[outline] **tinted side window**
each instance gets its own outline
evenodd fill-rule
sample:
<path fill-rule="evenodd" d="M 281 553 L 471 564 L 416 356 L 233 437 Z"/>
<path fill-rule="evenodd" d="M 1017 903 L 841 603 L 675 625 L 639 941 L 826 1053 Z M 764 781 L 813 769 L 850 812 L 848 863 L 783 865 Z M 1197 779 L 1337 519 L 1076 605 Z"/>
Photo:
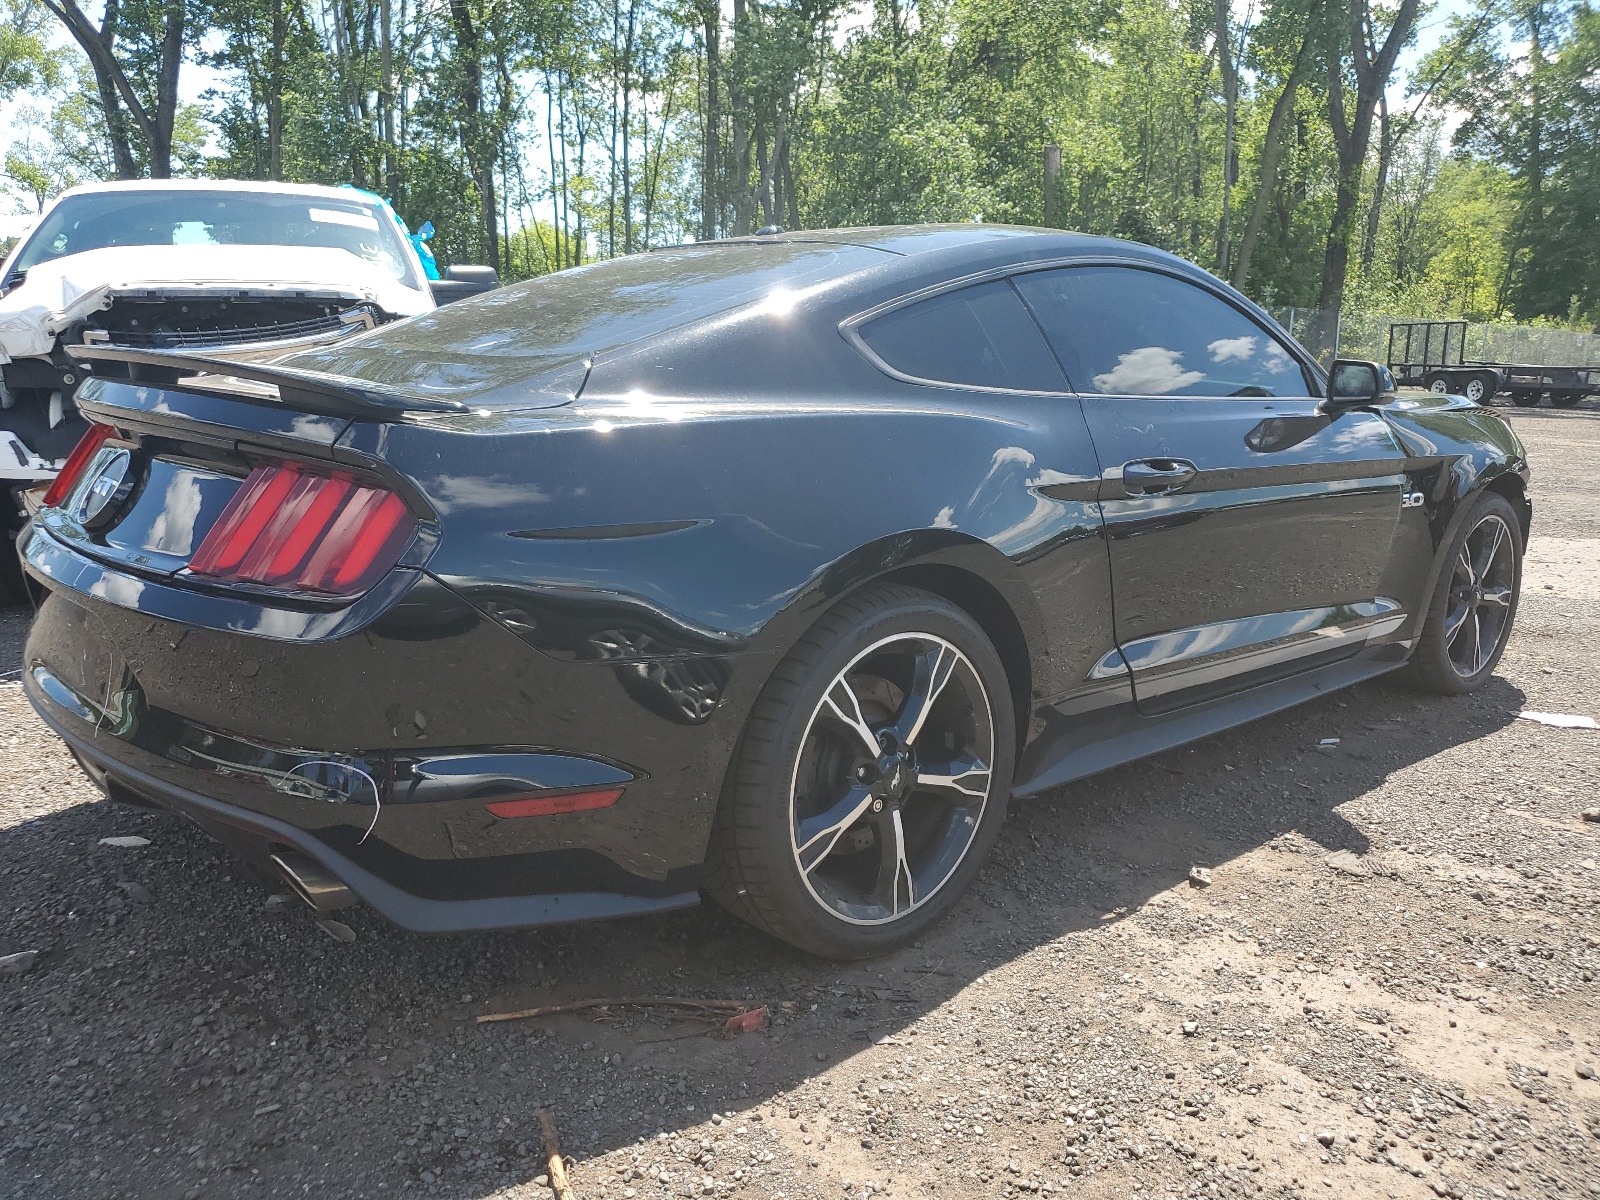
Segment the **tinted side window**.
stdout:
<path fill-rule="evenodd" d="M 1204 289 L 1163 273 L 1131 268 L 1085 266 L 1018 275 L 1014 282 L 1033 310 L 1075 389 L 1085 393 L 1189 396 L 1309 395 L 1308 383 L 1299 365 L 1283 344 L 1240 311 Z"/>
<path fill-rule="evenodd" d="M 1063 391 L 1067 384 L 1037 326 L 1008 282 L 1001 280 L 945 293 L 893 311 L 868 323 L 861 330 L 862 339 L 886 364 L 909 376 L 953 384 L 1044 391 Z"/>

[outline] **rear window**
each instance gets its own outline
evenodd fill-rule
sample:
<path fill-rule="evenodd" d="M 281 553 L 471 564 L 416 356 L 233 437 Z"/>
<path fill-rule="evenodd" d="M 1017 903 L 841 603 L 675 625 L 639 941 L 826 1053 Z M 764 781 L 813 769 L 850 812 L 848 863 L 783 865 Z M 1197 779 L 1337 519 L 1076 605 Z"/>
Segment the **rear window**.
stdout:
<path fill-rule="evenodd" d="M 858 246 L 782 242 L 687 246 L 599 262 L 501 288 L 374 331 L 325 350 L 294 356 L 291 364 L 396 386 L 470 397 L 568 363 L 727 312 L 778 291 L 795 290 L 887 261 L 886 253 Z"/>
<path fill-rule="evenodd" d="M 863 341 L 884 364 L 914 379 L 957 385 L 1037 391 L 1064 391 L 1066 380 L 1037 326 L 1008 281 L 1000 280 L 945 293 L 895 310 L 866 324 L 859 333 Z"/>

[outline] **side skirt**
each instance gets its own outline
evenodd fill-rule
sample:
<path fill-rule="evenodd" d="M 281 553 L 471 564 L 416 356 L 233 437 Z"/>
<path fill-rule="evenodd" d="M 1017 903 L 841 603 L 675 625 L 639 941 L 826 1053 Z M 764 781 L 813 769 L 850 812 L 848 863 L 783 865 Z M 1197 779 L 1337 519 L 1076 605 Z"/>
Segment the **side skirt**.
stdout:
<path fill-rule="evenodd" d="M 1026 750 L 1013 796 L 1030 797 L 1047 790 L 1179 746 L 1371 679 L 1403 666 L 1409 656 L 1408 646 L 1394 643 L 1368 649 L 1357 656 L 1214 700 L 1156 716 L 1140 715 L 1129 704 L 1090 719 L 1068 717 L 1049 707 L 1041 713 L 1047 727 Z"/>

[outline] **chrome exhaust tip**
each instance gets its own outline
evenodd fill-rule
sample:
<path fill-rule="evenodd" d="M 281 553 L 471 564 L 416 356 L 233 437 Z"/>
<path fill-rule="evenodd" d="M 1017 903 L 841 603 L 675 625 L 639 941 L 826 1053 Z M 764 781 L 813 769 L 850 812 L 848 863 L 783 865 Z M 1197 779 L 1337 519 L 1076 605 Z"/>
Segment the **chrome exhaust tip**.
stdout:
<path fill-rule="evenodd" d="M 334 911 L 358 903 L 358 898 L 345 884 L 308 856 L 292 850 L 270 853 L 270 860 L 294 891 L 313 909 L 320 912 Z"/>

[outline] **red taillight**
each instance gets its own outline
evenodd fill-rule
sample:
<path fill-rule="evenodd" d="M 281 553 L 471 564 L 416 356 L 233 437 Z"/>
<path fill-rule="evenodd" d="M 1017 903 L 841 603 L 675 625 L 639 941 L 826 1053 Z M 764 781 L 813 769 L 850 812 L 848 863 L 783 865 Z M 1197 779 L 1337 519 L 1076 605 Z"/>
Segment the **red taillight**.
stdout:
<path fill-rule="evenodd" d="M 232 498 L 189 562 L 190 573 L 223 580 L 337 595 L 355 595 L 365 590 L 393 566 L 416 529 L 416 520 L 395 493 L 345 477 L 317 473 L 298 463 L 278 463 L 254 469 Z"/>
<path fill-rule="evenodd" d="M 108 425 L 96 423 L 90 426 L 68 457 L 63 468 L 46 492 L 42 505 L 54 508 L 67 495 L 82 473 L 88 462 L 107 440 L 115 435 L 116 431 Z"/>
<path fill-rule="evenodd" d="M 544 797 L 537 796 L 491 802 L 485 805 L 487 810 L 498 817 L 509 818 L 544 815 L 551 815 L 604 808 L 613 805 L 621 796 L 623 788 L 610 789 Z"/>

